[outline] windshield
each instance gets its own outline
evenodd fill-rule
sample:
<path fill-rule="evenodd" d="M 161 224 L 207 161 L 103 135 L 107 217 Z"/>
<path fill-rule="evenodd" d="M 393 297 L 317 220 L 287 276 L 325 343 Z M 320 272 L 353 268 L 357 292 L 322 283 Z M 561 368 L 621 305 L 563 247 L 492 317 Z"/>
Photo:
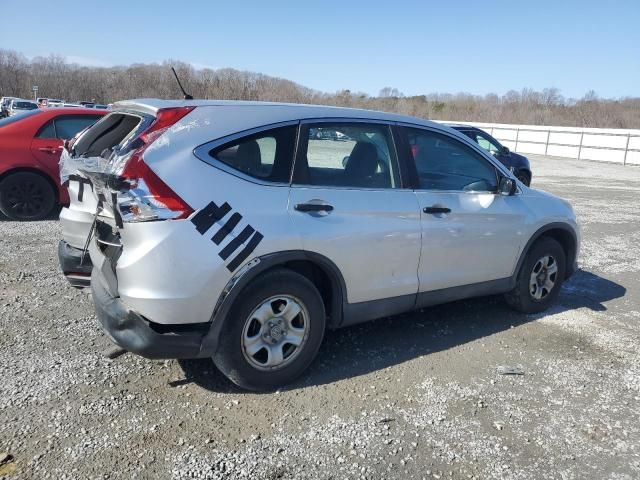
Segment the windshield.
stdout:
<path fill-rule="evenodd" d="M 14 102 L 13 104 L 13 108 L 29 110 L 32 110 L 37 108 L 37 104 L 30 102 Z"/>
<path fill-rule="evenodd" d="M 39 109 L 33 109 L 35 110 L 30 110 L 16 113 L 15 115 L 0 120 L 0 128 L 17 122 L 29 117 L 42 113 Z"/>

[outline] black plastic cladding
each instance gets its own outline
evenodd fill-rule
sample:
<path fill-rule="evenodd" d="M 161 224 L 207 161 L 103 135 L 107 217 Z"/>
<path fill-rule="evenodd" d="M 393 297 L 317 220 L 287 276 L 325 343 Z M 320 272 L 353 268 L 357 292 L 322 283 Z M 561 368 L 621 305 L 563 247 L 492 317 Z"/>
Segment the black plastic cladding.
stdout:
<path fill-rule="evenodd" d="M 231 273 L 238 268 L 255 249 L 264 237 L 260 232 L 255 230 L 251 225 L 247 225 L 244 229 L 225 246 L 218 254 L 222 260 L 226 260 L 248 240 L 246 246 L 225 266 Z M 223 219 L 232 209 L 230 205 L 226 202 L 219 206 L 212 201 L 195 215 L 191 220 L 199 233 L 203 235 L 217 222 Z M 211 238 L 212 242 L 218 245 L 228 236 L 243 218 L 241 214 L 236 212 L 227 220 Z"/>

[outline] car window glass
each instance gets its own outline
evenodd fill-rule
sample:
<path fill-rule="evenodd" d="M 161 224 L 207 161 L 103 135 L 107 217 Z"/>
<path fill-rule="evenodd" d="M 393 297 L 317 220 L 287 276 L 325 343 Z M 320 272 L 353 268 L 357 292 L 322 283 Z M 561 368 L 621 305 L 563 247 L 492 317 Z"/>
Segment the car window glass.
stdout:
<path fill-rule="evenodd" d="M 261 155 L 261 163 L 264 165 L 269 165 L 273 166 L 275 158 L 276 142 L 275 137 L 268 137 L 258 138 L 256 141 L 260 149 Z"/>
<path fill-rule="evenodd" d="M 150 119 L 141 117 L 137 115 L 121 113 L 113 113 L 100 118 L 73 146 L 72 152 L 74 156 L 78 156 L 87 157 L 105 155 L 105 159 L 112 152 L 117 150 L 121 156 L 129 152 L 137 143 L 133 140 L 137 134 L 149 124 Z"/>
<path fill-rule="evenodd" d="M 475 135 L 475 139 L 479 146 L 485 150 L 493 154 L 498 153 L 500 150 L 498 146 L 494 144 L 491 140 L 482 134 L 476 133 Z"/>
<path fill-rule="evenodd" d="M 13 107 L 13 108 L 18 109 L 20 109 L 33 110 L 37 108 L 37 104 L 30 102 L 19 102 L 21 101 L 15 102 L 14 100 Z"/>
<path fill-rule="evenodd" d="M 42 112 L 38 109 L 39 110 L 24 111 L 18 114 L 7 117 L 0 119 L 0 128 L 11 124 L 16 123 L 24 119 L 37 115 Z"/>
<path fill-rule="evenodd" d="M 53 119 L 52 119 L 45 124 L 37 134 L 37 138 L 41 138 L 52 139 L 56 138 L 56 134 L 54 126 L 54 122 Z"/>
<path fill-rule="evenodd" d="M 419 181 L 419 188 L 433 190 L 475 191 L 494 192 L 497 187 L 497 177 L 495 168 L 479 154 L 456 139 L 430 131 L 415 129 L 405 129 L 407 139 L 417 172 Z"/>
<path fill-rule="evenodd" d="M 101 117 L 97 116 L 87 116 L 62 116 L 55 119 L 55 129 L 56 127 L 57 138 L 65 140 L 73 138 L 78 133 L 96 122 Z"/>
<path fill-rule="evenodd" d="M 276 182 L 289 182 L 295 144 L 296 126 L 288 126 L 265 131 L 239 139 L 212 150 L 209 153 L 212 157 L 234 169 L 256 178 Z"/>
<path fill-rule="evenodd" d="M 381 124 L 347 123 L 320 123 L 306 126 L 301 135 L 304 142 L 301 146 L 299 160 L 296 167 L 295 183 L 312 185 L 366 188 L 396 188 L 398 184 L 394 160 L 392 156 L 391 139 L 388 126 Z"/>

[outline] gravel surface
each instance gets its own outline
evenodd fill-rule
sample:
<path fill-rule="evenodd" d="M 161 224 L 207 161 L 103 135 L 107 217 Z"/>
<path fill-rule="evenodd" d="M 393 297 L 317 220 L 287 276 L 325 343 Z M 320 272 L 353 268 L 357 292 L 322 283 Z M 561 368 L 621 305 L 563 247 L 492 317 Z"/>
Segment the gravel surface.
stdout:
<path fill-rule="evenodd" d="M 57 269 L 56 246 L 60 233 L 57 221 L 22 223 L 0 221 L 0 378 L 0 477 L 46 479 L 125 478 L 278 479 L 330 478 L 625 479 L 640 478 L 640 251 L 640 214 L 640 168 L 533 157 L 534 185 L 570 199 L 583 223 L 582 270 L 564 285 L 558 305 L 545 314 L 526 316 L 513 313 L 497 298 L 476 299 L 447 305 L 329 333 L 318 358 L 307 375 L 291 387 L 269 394 L 244 393 L 229 383 L 209 361 L 151 361 L 129 354 L 110 360 L 103 354 L 112 346 L 98 327 L 89 295 L 69 287 Z M 524 375 L 500 375 L 503 366 L 514 367 Z"/>

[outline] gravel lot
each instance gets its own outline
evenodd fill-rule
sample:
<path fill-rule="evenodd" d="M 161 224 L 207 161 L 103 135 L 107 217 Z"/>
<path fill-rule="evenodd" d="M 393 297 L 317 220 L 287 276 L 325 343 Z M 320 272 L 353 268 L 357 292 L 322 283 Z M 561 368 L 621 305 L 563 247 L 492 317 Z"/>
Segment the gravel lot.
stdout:
<path fill-rule="evenodd" d="M 111 361 L 102 354 L 111 345 L 99 329 L 88 294 L 70 288 L 57 270 L 56 247 L 60 232 L 57 221 L 22 223 L 0 221 L 0 379 L 0 478 L 252 478 L 370 478 L 631 479 L 640 477 L 640 235 L 640 168 L 533 157 L 534 185 L 570 199 L 583 223 L 582 269 L 563 288 L 559 304 L 544 315 L 523 316 L 513 313 L 497 298 L 477 299 L 447 305 L 329 333 L 317 361 L 301 382 L 272 394 L 249 394 L 238 390 L 219 374 L 210 361 L 151 361 L 128 354 Z M 522 366 L 523 376 L 497 374 L 498 366 Z"/>

